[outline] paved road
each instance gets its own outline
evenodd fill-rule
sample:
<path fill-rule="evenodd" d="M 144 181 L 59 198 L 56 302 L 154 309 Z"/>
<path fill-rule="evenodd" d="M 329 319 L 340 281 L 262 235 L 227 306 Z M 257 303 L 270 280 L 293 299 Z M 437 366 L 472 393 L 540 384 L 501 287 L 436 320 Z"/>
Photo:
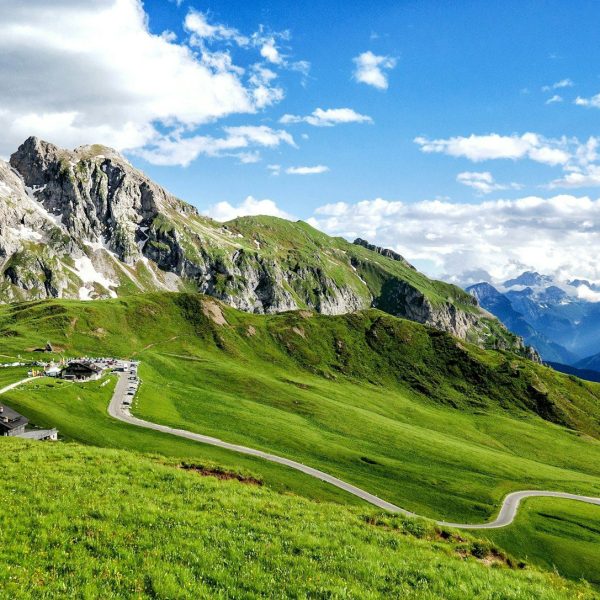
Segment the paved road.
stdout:
<path fill-rule="evenodd" d="M 5 393 L 23 384 L 38 378 L 36 377 L 29 377 L 19 381 L 6 386 L 5 387 L 0 389 L 0 395 Z"/>
<path fill-rule="evenodd" d="M 333 485 L 366 501 L 379 508 L 392 512 L 414 517 L 419 515 L 397 506 L 324 472 L 295 461 L 259 450 L 226 442 L 220 439 L 162 425 L 140 419 L 132 415 L 128 407 L 123 406 L 123 402 L 126 398 L 128 386 L 128 373 L 120 373 L 116 388 L 108 408 L 108 412 L 112 417 L 129 424 L 169 434 L 248 455 L 257 457 L 292 468 Z M 507 495 L 504 500 L 500 512 L 495 520 L 487 523 L 475 524 L 464 524 L 441 521 L 435 521 L 440 525 L 466 529 L 480 529 L 499 528 L 509 525 L 514 520 L 521 500 L 530 497 L 547 497 L 562 498 L 580 501 L 600 506 L 600 498 L 576 495 L 567 493 L 547 491 L 518 491 Z"/>

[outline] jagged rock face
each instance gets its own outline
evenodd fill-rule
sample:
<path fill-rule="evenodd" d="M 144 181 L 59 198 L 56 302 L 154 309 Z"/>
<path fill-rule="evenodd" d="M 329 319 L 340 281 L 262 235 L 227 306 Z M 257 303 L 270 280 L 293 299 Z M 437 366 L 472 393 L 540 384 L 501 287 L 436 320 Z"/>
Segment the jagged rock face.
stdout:
<path fill-rule="evenodd" d="M 481 318 L 481 314 L 471 313 L 459 310 L 452 303 L 444 303 L 435 307 L 422 293 L 406 282 L 391 279 L 383 288 L 381 297 L 377 300 L 377 306 L 390 313 L 400 317 L 426 324 L 445 331 L 452 331 L 459 337 L 464 339 Z"/>
<path fill-rule="evenodd" d="M 326 236 L 300 222 L 294 224 L 271 218 L 241 219 L 222 225 L 199 215 L 196 209 L 176 198 L 135 169 L 118 153 L 102 146 L 83 146 L 71 152 L 34 138 L 27 139 L 12 156 L 9 165 L 0 161 L 0 301 L 61 297 L 91 299 L 156 290 L 195 290 L 215 297 L 238 309 L 258 313 L 273 313 L 306 307 L 325 314 L 342 314 L 374 306 L 391 313 L 439 328 L 469 340 L 482 329 L 480 319 L 484 316 L 474 299 L 456 288 L 438 282 L 445 301 L 433 303 L 424 291 L 436 286 L 398 254 L 359 239 L 353 244 Z"/>
<path fill-rule="evenodd" d="M 63 225 L 73 238 L 94 243 L 103 243 L 125 263 L 130 264 L 141 256 L 137 246 L 138 227 L 145 222 L 150 222 L 163 209 L 183 209 L 184 205 L 135 170 L 121 157 L 112 150 L 99 146 L 85 146 L 69 152 L 34 138 L 30 138 L 11 156 L 10 165 L 19 172 L 27 186 L 34 188 L 36 199 L 52 214 L 61 216 Z"/>
<path fill-rule="evenodd" d="M 56 223 L 36 201 L 30 197 L 20 177 L 7 164 L 0 161 L 0 263 L 3 267 L 4 281 L 0 280 L 0 294 L 8 301 L 18 300 L 23 298 L 38 299 L 61 295 L 68 283 L 60 272 L 55 272 L 56 262 L 56 253 L 47 245 L 50 240 L 59 252 L 69 252 L 69 241 L 62 237 Z M 23 290 L 23 295 L 19 294 L 16 290 Z"/>
<path fill-rule="evenodd" d="M 458 309 L 456 305 L 449 302 L 442 302 L 435 305 L 418 290 L 406 282 L 392 279 L 385 285 L 381 295 L 376 301 L 376 305 L 391 314 L 427 325 L 443 331 L 450 332 L 458 337 L 499 350 L 515 350 L 536 362 L 541 362 L 539 355 L 534 349 L 525 345 L 520 337 L 493 336 L 492 341 L 487 323 L 495 320 L 491 314 L 484 315 L 479 309 L 472 312 Z M 477 300 L 473 297 L 472 308 L 478 308 Z"/>

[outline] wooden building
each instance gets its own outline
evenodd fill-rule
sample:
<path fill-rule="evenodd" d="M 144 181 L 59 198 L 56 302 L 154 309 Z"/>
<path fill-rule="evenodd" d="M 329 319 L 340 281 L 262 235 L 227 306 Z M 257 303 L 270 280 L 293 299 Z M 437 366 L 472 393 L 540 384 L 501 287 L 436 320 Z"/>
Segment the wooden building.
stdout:
<path fill-rule="evenodd" d="M 61 376 L 63 379 L 75 381 L 92 381 L 100 379 L 103 373 L 103 369 L 97 365 L 92 363 L 74 361 L 68 364 L 62 371 Z"/>
<path fill-rule="evenodd" d="M 25 428 L 28 423 L 28 419 L 7 406 L 0 405 L 0 436 L 19 436 L 25 433 Z"/>

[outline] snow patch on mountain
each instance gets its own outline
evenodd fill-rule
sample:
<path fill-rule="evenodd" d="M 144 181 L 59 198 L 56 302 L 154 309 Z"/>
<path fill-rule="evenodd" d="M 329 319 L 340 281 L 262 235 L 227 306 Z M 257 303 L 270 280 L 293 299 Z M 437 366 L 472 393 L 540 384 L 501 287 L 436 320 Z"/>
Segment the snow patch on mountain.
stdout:
<path fill-rule="evenodd" d="M 109 292 L 111 296 L 116 299 L 117 295 L 113 288 L 117 287 L 118 283 L 110 280 L 102 273 L 97 270 L 89 257 L 85 256 L 75 259 L 73 271 L 84 284 L 79 290 L 79 298 L 82 300 L 89 300 L 93 299 L 92 294 L 94 291 L 93 284 L 99 284 Z"/>

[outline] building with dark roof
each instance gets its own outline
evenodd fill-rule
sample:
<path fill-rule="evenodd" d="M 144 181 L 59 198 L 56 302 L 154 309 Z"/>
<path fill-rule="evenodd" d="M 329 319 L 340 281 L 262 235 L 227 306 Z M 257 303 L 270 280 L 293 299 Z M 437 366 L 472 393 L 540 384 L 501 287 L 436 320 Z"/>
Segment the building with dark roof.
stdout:
<path fill-rule="evenodd" d="M 100 379 L 104 371 L 101 367 L 93 363 L 82 362 L 78 361 L 73 361 L 66 366 L 62 371 L 61 376 L 64 379 L 78 381 L 91 381 Z"/>
<path fill-rule="evenodd" d="M 0 405 L 0 436 L 17 436 L 21 435 L 25 432 L 25 428 L 28 423 L 28 419 L 7 406 Z"/>

